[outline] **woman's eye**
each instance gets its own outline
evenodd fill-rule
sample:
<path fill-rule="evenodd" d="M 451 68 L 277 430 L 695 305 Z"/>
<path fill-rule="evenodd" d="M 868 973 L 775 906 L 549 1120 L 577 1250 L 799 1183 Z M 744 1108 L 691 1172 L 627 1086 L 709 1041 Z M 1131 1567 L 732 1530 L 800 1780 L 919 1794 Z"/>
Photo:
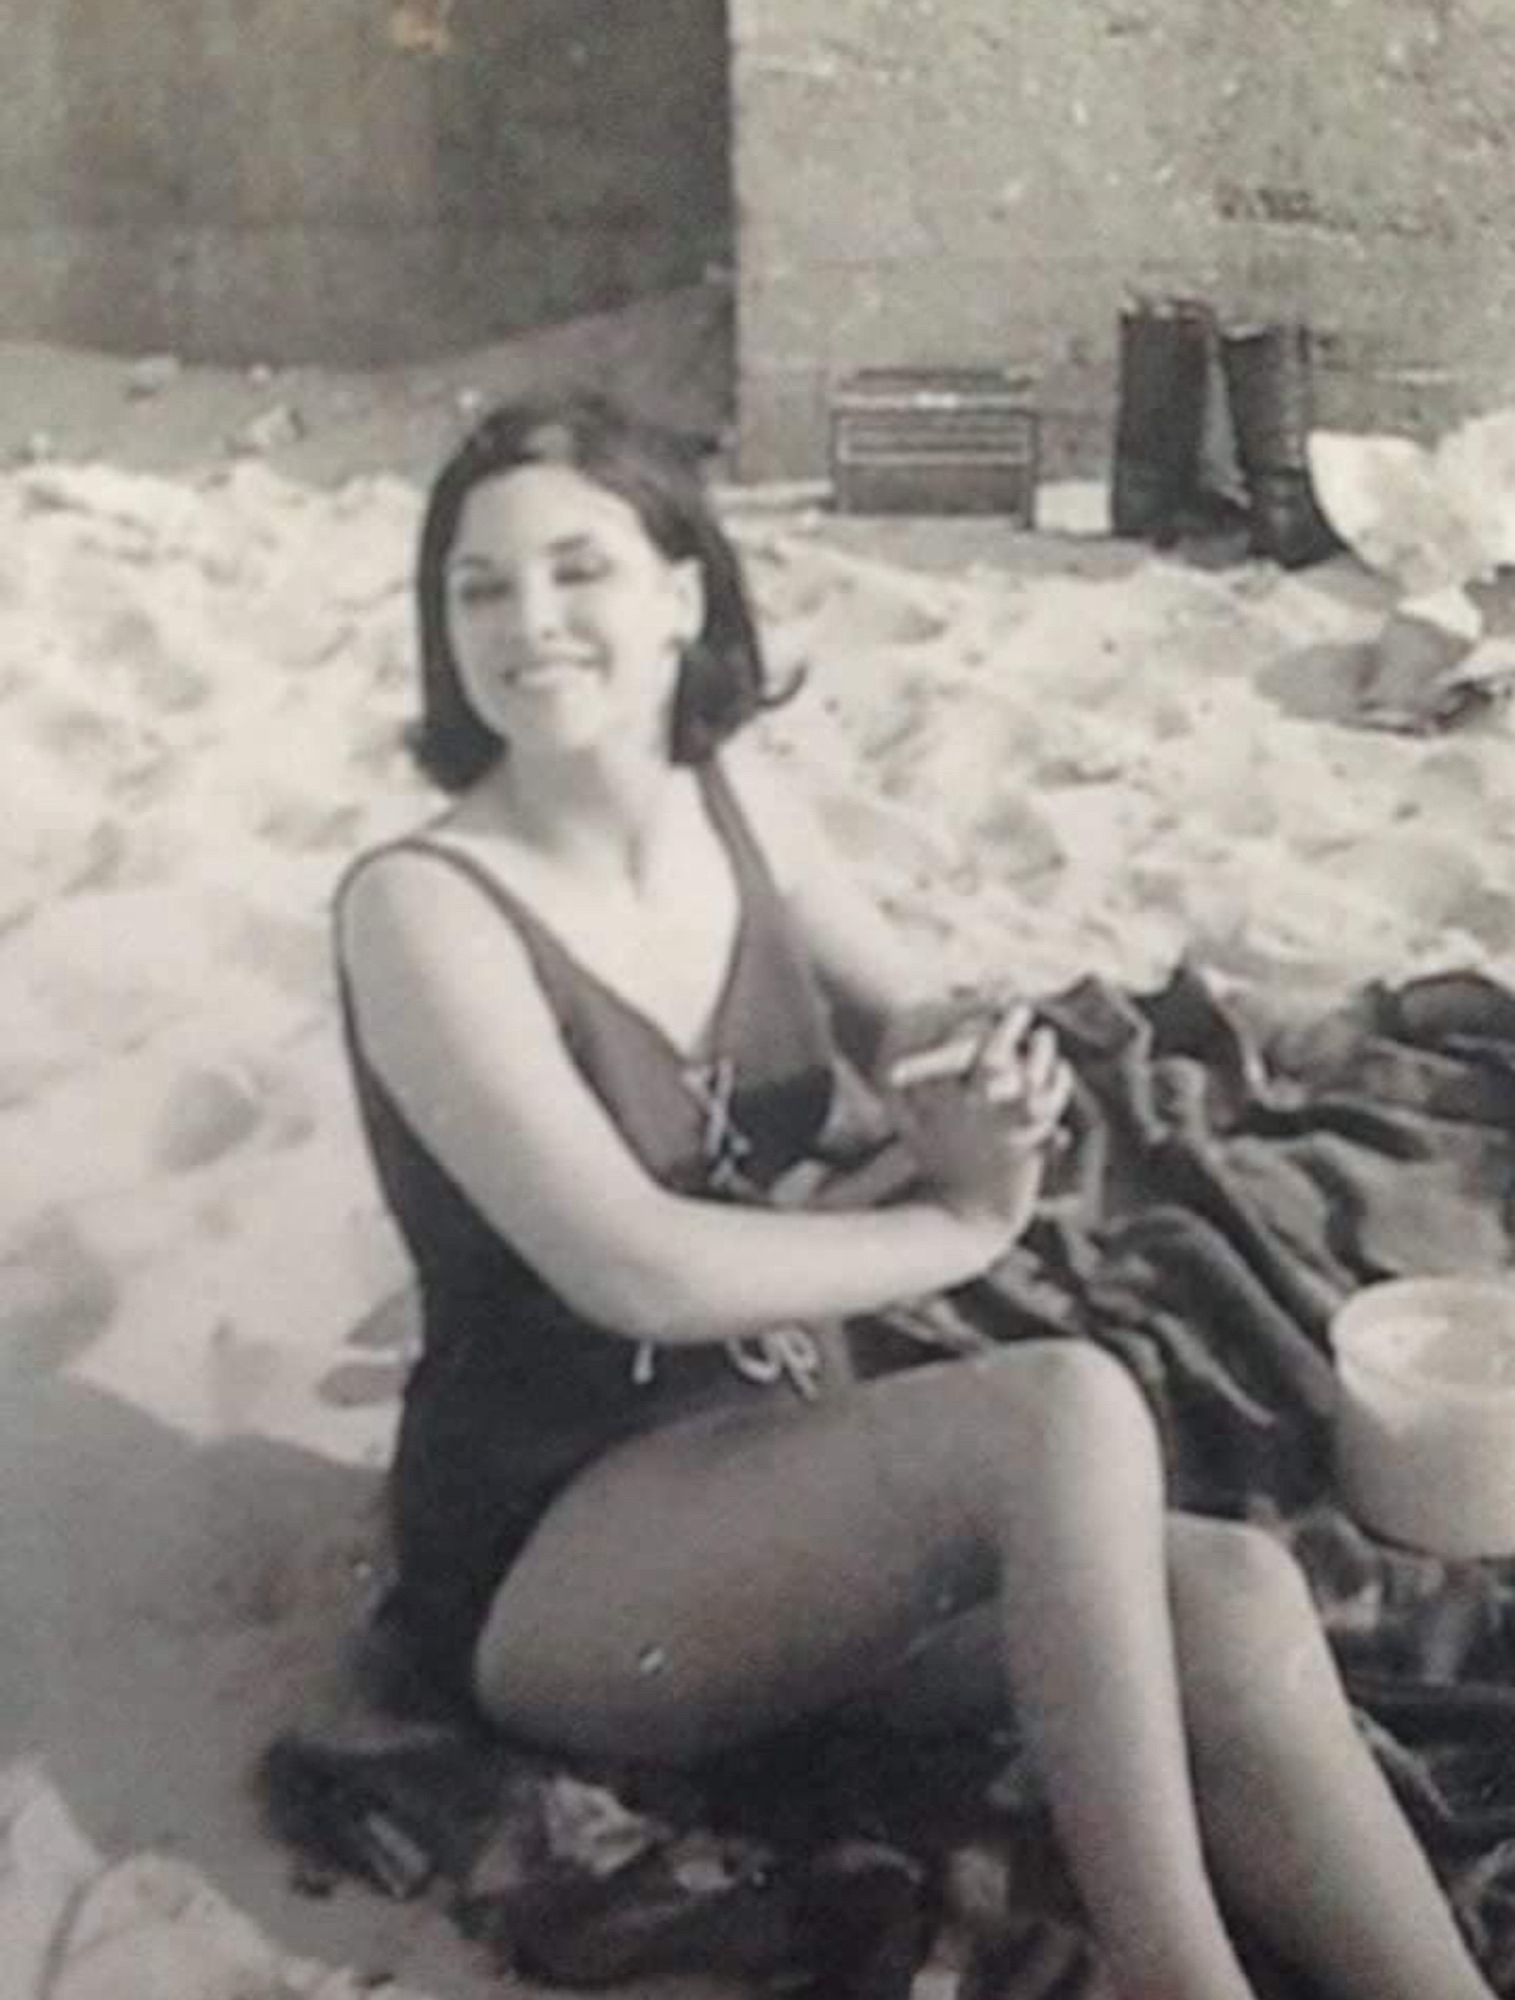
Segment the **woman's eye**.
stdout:
<path fill-rule="evenodd" d="M 511 586 L 508 580 L 502 576 L 477 576 L 465 579 L 456 586 L 456 593 L 460 603 L 470 606 L 486 605 L 503 601 L 510 595 Z"/>
<path fill-rule="evenodd" d="M 608 574 L 609 566 L 603 559 L 592 556 L 581 556 L 565 560 L 554 569 L 554 579 L 559 585 L 572 586 L 593 583 L 603 579 Z"/>

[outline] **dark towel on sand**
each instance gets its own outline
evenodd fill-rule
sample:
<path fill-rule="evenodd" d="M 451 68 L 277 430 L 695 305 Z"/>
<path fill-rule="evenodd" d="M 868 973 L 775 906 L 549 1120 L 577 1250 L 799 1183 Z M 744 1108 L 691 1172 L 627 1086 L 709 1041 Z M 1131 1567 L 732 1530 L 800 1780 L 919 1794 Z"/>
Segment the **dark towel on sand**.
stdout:
<path fill-rule="evenodd" d="M 997 1342 L 1042 1335 L 1093 1340 L 1122 1358 L 1143 1384 L 1163 1429 L 1176 1503 L 1270 1525 L 1304 1564 L 1371 1744 L 1421 1835 L 1497 1992 L 1515 1996 L 1515 1562 L 1447 1563 L 1389 1548 L 1351 1524 L 1333 1498 L 1328 1446 L 1333 1382 L 1325 1335 L 1332 1309 L 1362 1283 L 1397 1274 L 1509 1272 L 1515 1247 L 1515 994 L 1472 972 L 1369 988 L 1326 1017 L 1272 1031 L 1183 967 L 1160 993 L 1134 996 L 1089 979 L 1042 1004 L 1078 1074 L 1073 1145 L 1035 1227 L 993 1275 L 952 1296 L 954 1315 Z M 527 1974 L 586 1988 L 673 1970 L 719 1971 L 826 2000 L 905 2000 L 923 1955 L 949 1940 L 958 2000 L 1111 2000 L 1020 1750 L 1007 1738 L 900 1743 L 828 1724 L 677 1781 L 639 1772 L 570 1770 L 489 1737 L 472 1718 L 448 1713 L 383 1746 L 290 1735 L 272 1749 L 261 1775 L 275 1826 L 315 1871 L 357 1873 L 392 1894 L 444 1892 L 470 1931 Z M 1256 1955 L 1258 1991 L 1308 2000 L 1302 1983 Z"/>

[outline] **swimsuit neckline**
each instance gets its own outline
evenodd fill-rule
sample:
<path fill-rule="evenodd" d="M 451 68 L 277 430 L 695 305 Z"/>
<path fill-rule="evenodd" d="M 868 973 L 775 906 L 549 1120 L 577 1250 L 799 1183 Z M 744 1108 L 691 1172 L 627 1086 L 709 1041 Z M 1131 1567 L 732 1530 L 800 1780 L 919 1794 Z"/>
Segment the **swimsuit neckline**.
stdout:
<path fill-rule="evenodd" d="M 474 853 L 433 829 L 423 843 L 443 848 L 480 871 L 519 924 L 548 946 L 567 967 L 642 1031 L 683 1073 L 696 1075 L 707 1069 L 718 1046 L 747 953 L 750 934 L 750 889 L 738 846 L 720 802 L 725 787 L 709 782 L 714 764 L 699 767 L 696 775 L 707 818 L 728 862 L 737 896 L 737 918 L 725 966 L 708 1012 L 687 1047 L 682 1045 L 659 1020 L 590 965 L 534 907 Z"/>

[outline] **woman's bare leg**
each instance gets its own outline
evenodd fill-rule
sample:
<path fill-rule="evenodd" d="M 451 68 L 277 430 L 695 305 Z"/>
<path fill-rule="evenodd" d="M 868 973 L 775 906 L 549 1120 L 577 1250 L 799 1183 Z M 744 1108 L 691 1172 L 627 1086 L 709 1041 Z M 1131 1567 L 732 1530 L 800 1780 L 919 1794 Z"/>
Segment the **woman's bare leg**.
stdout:
<path fill-rule="evenodd" d="M 573 1750 L 686 1759 L 829 1707 L 866 1686 L 880 1659 L 901 1653 L 955 1604 L 1002 1591 L 1005 1678 L 1038 1752 L 1071 1865 L 1122 2000 L 1246 2000 L 1251 1992 L 1226 1936 L 1205 1869 L 1182 1724 L 1168 1602 L 1161 1476 L 1152 1425 L 1130 1378 L 1094 1349 L 1049 1342 L 866 1384 L 838 1403 L 780 1417 L 695 1420 L 632 1442 L 593 1466 L 555 1505 L 501 1587 L 475 1659 L 482 1704 L 509 1728 Z"/>
<path fill-rule="evenodd" d="M 1287 1553 L 1256 1529 L 1171 1515 L 1168 1545 L 1180 1678 L 1207 1850 L 1222 1900 L 1282 1955 L 1345 2000 L 1490 2000 L 1490 1989 L 1474 1964 L 1426 1858 L 1356 1728 L 1303 1580 Z M 999 1611 L 980 1605 L 917 1645 L 867 1692 L 866 1714 L 910 1729 L 937 1730 L 968 1718 L 991 1721 L 1001 1685 Z"/>
<path fill-rule="evenodd" d="M 1175 1644 L 1167 1594 L 1165 1505 L 1157 1437 L 1129 1379 L 1120 1374 L 1084 1392 L 1105 1397 L 1117 1386 L 1141 1418 L 1107 1407 L 1095 1421 L 1076 1395 L 1043 1407 L 1033 1422 L 1035 1446 L 1017 1439 L 1036 1483 L 1038 1506 L 1029 1509 L 1012 1493 L 1004 1514 L 1002 1636 L 1016 1711 L 1043 1776 L 1063 1846 L 1122 2000 L 1167 2000 L 1183 1991 L 1167 1939 L 1153 1926 L 1153 1884 L 1166 1882 L 1170 1908 L 1180 1909 L 1187 1950 L 1211 1965 L 1195 1989 L 1211 2000 L 1250 1991 L 1220 1922 L 1202 1852 L 1179 1695 Z M 1133 1867 L 1123 1843 L 1146 1848 L 1148 1867 Z"/>
<path fill-rule="evenodd" d="M 1179 1519 L 1170 1534 L 1174 1613 L 1202 1818 L 1217 1881 L 1228 1903 L 1283 1953 L 1347 2000 L 1491 2000 L 1429 1865 L 1355 1725 L 1302 1577 L 1285 1550 L 1257 1530 Z"/>

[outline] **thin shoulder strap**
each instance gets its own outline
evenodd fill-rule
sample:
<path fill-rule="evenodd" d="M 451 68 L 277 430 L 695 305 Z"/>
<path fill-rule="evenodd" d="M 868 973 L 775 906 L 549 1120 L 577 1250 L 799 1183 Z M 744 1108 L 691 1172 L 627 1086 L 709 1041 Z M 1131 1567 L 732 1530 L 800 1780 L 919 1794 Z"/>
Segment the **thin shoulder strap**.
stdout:
<path fill-rule="evenodd" d="M 744 808 L 724 768 L 717 757 L 713 756 L 699 768 L 699 775 L 712 817 L 725 840 L 734 866 L 738 873 L 744 907 L 748 905 L 754 888 L 772 897 L 777 895 L 777 887 L 770 867 Z"/>
<path fill-rule="evenodd" d="M 350 866 L 339 883 L 335 898 L 337 907 L 360 869 L 386 855 L 409 852 L 439 860 L 472 883 L 505 921 L 518 933 L 539 981 L 560 1020 L 564 1016 L 570 992 L 576 985 L 577 967 L 546 924 L 473 855 L 424 830 L 375 847 Z"/>

